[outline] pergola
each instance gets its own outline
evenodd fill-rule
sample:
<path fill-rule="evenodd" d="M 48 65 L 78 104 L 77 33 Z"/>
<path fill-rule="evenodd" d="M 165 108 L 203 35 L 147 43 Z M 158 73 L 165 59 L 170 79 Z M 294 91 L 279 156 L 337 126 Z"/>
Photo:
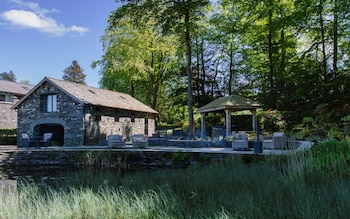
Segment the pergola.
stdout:
<path fill-rule="evenodd" d="M 253 131 L 258 132 L 257 121 L 256 110 L 261 107 L 258 103 L 253 102 L 236 95 L 229 95 L 231 96 L 222 97 L 215 100 L 201 107 L 197 110 L 201 115 L 201 137 L 203 140 L 206 136 L 205 117 L 209 112 L 224 111 L 225 113 L 226 136 L 229 136 L 231 133 L 231 113 L 237 111 L 249 110 L 252 114 L 252 123 Z"/>

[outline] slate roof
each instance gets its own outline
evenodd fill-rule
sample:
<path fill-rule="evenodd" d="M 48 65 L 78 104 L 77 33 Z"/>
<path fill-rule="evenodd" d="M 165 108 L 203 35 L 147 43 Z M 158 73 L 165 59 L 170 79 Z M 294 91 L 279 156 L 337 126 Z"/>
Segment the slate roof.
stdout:
<path fill-rule="evenodd" d="M 122 109 L 127 110 L 150 113 L 154 114 L 158 114 L 158 112 L 131 96 L 123 93 L 97 88 L 76 83 L 63 80 L 60 80 L 48 77 L 45 77 L 42 81 L 38 83 L 32 91 L 25 96 L 22 100 L 17 103 L 14 107 L 15 108 L 27 97 L 44 83 L 47 82 L 54 85 L 63 92 L 70 96 L 77 101 L 84 104 L 88 104 L 98 106 Z"/>
<path fill-rule="evenodd" d="M 198 109 L 197 111 L 201 113 L 217 111 L 226 109 L 237 110 L 243 110 L 256 109 L 261 107 L 259 104 L 245 99 L 242 97 L 235 95 L 229 95 L 231 96 L 221 97 L 199 108 Z"/>
<path fill-rule="evenodd" d="M 4 80 L 0 80 L 0 92 L 14 94 L 26 95 L 34 86 L 20 83 Z"/>

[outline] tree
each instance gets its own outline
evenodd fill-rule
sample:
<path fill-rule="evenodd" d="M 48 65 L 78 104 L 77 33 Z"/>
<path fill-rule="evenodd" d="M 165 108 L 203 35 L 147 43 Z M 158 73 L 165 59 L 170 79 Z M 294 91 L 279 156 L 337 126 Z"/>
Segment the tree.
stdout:
<path fill-rule="evenodd" d="M 193 125 L 192 107 L 200 106 L 215 98 L 231 94 L 236 94 L 255 99 L 267 109 L 275 109 L 289 111 L 296 117 L 317 116 L 316 112 L 323 112 L 324 106 L 331 110 L 337 108 L 346 109 L 349 97 L 347 90 L 350 64 L 348 57 L 350 45 L 349 40 L 350 27 L 349 0 L 234 0 L 220 0 L 211 14 L 206 8 L 210 1 L 202 0 L 119 0 L 127 3 L 110 15 L 108 31 L 103 38 L 103 44 L 106 54 L 98 63 L 102 68 L 103 75 L 102 80 L 104 87 L 129 93 L 136 96 L 161 112 L 161 116 L 168 118 L 169 122 L 178 121 L 185 125 L 184 117 L 188 116 L 190 136 L 192 137 Z M 167 44 L 177 50 L 175 55 L 169 55 Z M 170 57 L 176 61 L 162 62 Z M 338 116 L 342 116 L 347 111 L 343 110 Z"/>
<path fill-rule="evenodd" d="M 21 80 L 20 83 L 24 84 L 31 85 L 30 81 L 28 80 Z"/>
<path fill-rule="evenodd" d="M 123 6 L 111 21 L 116 20 L 117 22 L 119 18 L 127 15 L 137 17 L 143 14 L 150 12 L 149 15 L 154 15 L 154 18 L 161 27 L 164 34 L 179 34 L 180 42 L 184 43 L 186 48 L 187 72 L 188 90 L 187 88 L 188 108 L 189 137 L 194 138 L 193 100 L 192 64 L 191 35 L 195 27 L 196 21 L 203 16 L 204 8 L 209 4 L 209 0 L 169 0 L 171 1 L 163 0 L 124 0 L 128 3 Z"/>
<path fill-rule="evenodd" d="M 188 105 L 188 114 L 189 132 L 188 134 L 190 138 L 194 138 L 194 128 L 193 105 L 193 84 L 192 77 L 193 79 L 192 70 L 192 51 L 191 38 L 196 28 L 196 22 L 202 18 L 204 14 L 205 8 L 210 4 L 209 0 L 147 0 L 145 6 L 148 10 L 152 10 L 155 15 L 158 22 L 162 26 L 164 33 L 175 33 L 179 34 L 180 38 L 185 44 L 186 49 L 187 67 L 187 75 L 188 87 L 187 91 Z"/>
<path fill-rule="evenodd" d="M 176 40 L 173 35 L 162 35 L 161 30 L 150 13 L 146 13 L 136 17 L 131 14 L 118 15 L 125 9 L 121 8 L 111 13 L 109 21 L 109 25 L 101 39 L 105 53 L 100 60 L 93 63 L 92 67 L 100 66 L 102 75 L 101 84 L 104 88 L 127 93 L 141 100 L 155 109 L 159 108 L 158 102 L 159 96 L 164 96 L 163 92 L 164 88 L 164 81 L 174 72 L 177 67 L 175 63 L 176 49 Z"/>
<path fill-rule="evenodd" d="M 243 59 L 243 53 L 244 45 L 241 38 L 244 36 L 246 27 L 243 26 L 246 19 L 244 19 L 249 11 L 246 1 L 235 1 L 223 0 L 216 11 L 210 19 L 211 27 L 210 32 L 211 36 L 210 43 L 215 45 L 217 51 L 215 56 L 217 65 L 219 65 L 222 72 L 222 76 L 224 79 L 222 85 L 224 89 L 220 89 L 223 91 L 223 95 L 239 94 L 243 94 L 247 87 L 248 81 L 245 74 Z"/>
<path fill-rule="evenodd" d="M 5 72 L 1 73 L 0 76 L 0 80 L 5 80 L 9 81 L 16 82 L 16 80 L 17 80 L 15 75 L 11 69 L 9 73 Z"/>
<path fill-rule="evenodd" d="M 64 80 L 77 83 L 86 85 L 85 80 L 86 75 L 83 72 L 83 70 L 75 59 L 74 61 L 73 59 L 72 64 L 72 65 L 66 68 L 63 72 L 64 72 L 63 79 Z"/>

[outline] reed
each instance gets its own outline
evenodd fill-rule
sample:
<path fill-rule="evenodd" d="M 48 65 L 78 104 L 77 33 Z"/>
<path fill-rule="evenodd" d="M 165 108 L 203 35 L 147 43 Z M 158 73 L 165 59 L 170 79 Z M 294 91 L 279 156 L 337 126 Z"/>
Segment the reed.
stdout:
<path fill-rule="evenodd" d="M 79 172 L 54 181 L 47 181 L 40 184 L 20 183 L 16 192 L 1 194 L 0 211 L 0 219 L 15 218 L 348 218 L 350 214 L 350 182 L 344 174 L 329 174 L 327 168 L 318 164 L 320 156 L 314 153 L 301 153 L 290 156 L 258 159 L 248 164 L 237 158 L 221 163 L 216 163 L 203 167 L 194 166 L 184 169 L 174 169 L 148 170 L 125 174 L 115 171 Z M 339 165 L 343 165 L 343 161 L 339 160 Z M 332 166 L 337 169 L 341 168 Z"/>

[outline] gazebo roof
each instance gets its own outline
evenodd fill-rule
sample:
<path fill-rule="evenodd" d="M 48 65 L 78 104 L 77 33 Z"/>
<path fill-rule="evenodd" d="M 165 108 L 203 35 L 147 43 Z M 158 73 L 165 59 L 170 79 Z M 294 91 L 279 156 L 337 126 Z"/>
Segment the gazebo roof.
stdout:
<path fill-rule="evenodd" d="M 215 100 L 201 107 L 197 110 L 200 113 L 210 112 L 223 110 L 228 109 L 233 110 L 231 111 L 245 110 L 256 109 L 261 107 L 259 104 L 245 99 L 242 97 L 235 95 L 229 95 L 231 96 L 222 97 Z"/>

